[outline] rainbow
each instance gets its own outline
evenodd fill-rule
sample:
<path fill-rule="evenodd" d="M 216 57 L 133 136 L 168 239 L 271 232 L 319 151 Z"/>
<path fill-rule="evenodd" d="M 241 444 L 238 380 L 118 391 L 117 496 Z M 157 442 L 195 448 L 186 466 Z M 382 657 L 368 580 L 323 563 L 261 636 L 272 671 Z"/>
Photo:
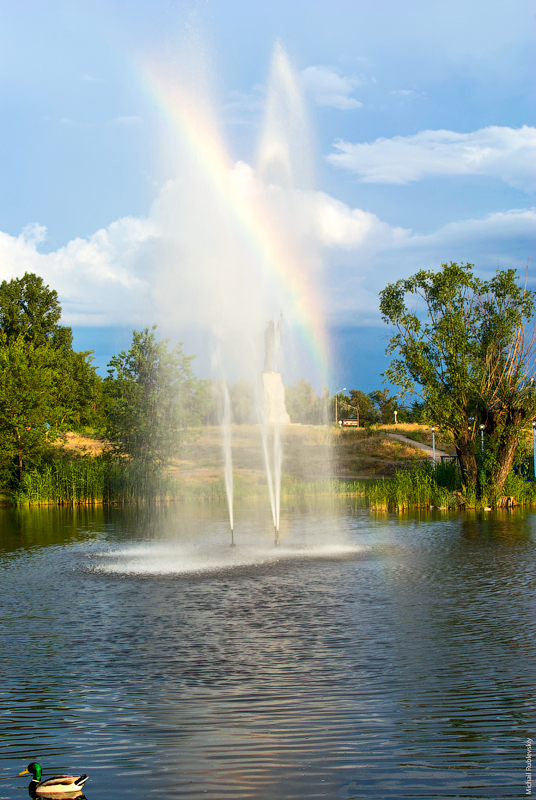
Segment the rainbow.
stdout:
<path fill-rule="evenodd" d="M 320 299 L 314 291 L 306 271 L 275 226 L 260 199 L 254 197 L 249 203 L 239 202 L 232 181 L 234 164 L 225 147 L 217 124 L 209 109 L 159 65 L 145 61 L 141 64 L 142 79 L 145 88 L 173 128 L 180 144 L 196 162 L 204 180 L 208 182 L 211 193 L 230 211 L 249 245 L 259 265 L 288 297 L 299 329 L 300 336 L 322 376 L 327 377 L 328 359 L 328 341 Z"/>

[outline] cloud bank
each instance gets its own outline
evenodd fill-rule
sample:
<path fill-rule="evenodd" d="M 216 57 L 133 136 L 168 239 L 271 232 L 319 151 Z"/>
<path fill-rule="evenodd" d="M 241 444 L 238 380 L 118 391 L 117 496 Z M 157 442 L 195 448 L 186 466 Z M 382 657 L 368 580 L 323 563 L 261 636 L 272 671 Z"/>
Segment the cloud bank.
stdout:
<path fill-rule="evenodd" d="M 46 234 L 45 228 L 39 224 L 28 225 L 18 237 L 0 232 L 0 279 L 9 279 L 28 271 L 37 273 L 60 294 L 64 323 L 75 326 L 149 325 L 154 321 L 202 326 L 222 314 L 222 306 L 228 302 L 240 328 L 263 314 L 266 292 L 272 291 L 253 269 L 249 250 L 234 249 L 225 258 L 221 252 L 222 233 L 214 230 L 214 217 L 200 217 L 199 210 L 204 201 L 196 205 L 180 181 L 171 181 L 162 189 L 147 218 L 122 218 L 84 240 L 78 237 L 52 253 L 41 252 Z M 422 268 L 434 269 L 447 260 L 470 261 L 480 271 L 494 270 L 497 266 L 523 269 L 528 256 L 533 254 L 536 208 L 524 208 L 494 213 L 480 219 L 467 219 L 447 224 L 427 235 L 387 224 L 376 215 L 348 205 L 323 192 L 263 185 L 250 166 L 238 163 L 230 177 L 246 203 L 260 196 L 276 225 L 297 243 L 309 242 L 311 256 L 307 264 L 313 282 L 321 281 L 328 320 L 357 325 L 378 322 L 377 294 L 387 283 Z M 228 230 L 228 220 L 222 219 L 222 230 Z M 218 291 L 206 291 L 212 283 Z"/>
<path fill-rule="evenodd" d="M 492 126 L 469 133 L 460 133 L 444 130 L 426 130 L 407 137 L 397 136 L 390 139 L 381 138 L 371 143 L 354 144 L 340 140 L 333 145 L 338 152 L 329 154 L 326 159 L 333 165 L 358 175 L 362 183 L 404 184 L 426 178 L 454 176 L 483 176 L 500 180 L 513 187 L 528 192 L 536 189 L 536 128 L 525 125 L 517 129 L 506 127 Z"/>

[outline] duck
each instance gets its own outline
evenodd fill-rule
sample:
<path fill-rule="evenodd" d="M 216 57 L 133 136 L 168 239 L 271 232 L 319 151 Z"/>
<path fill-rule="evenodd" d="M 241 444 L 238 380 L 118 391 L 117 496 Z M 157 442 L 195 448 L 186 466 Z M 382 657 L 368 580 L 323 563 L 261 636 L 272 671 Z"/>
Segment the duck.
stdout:
<path fill-rule="evenodd" d="M 32 762 L 18 776 L 31 774 L 33 778 L 29 785 L 29 790 L 30 794 L 45 797 L 54 797 L 58 798 L 61 796 L 74 797 L 82 795 L 82 787 L 89 777 L 85 774 L 76 776 L 66 775 L 55 775 L 49 778 L 42 780 L 42 768 L 37 762 Z"/>

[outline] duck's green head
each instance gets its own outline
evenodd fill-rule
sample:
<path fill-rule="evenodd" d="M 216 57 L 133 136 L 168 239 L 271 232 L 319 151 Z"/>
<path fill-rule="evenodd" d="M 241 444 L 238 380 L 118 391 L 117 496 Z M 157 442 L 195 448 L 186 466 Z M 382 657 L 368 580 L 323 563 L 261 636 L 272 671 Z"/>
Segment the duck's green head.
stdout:
<path fill-rule="evenodd" d="M 34 780 L 39 781 L 41 780 L 42 768 L 37 762 L 33 762 L 28 765 L 27 769 L 23 770 L 19 775 L 20 776 L 27 774 L 31 774 Z"/>

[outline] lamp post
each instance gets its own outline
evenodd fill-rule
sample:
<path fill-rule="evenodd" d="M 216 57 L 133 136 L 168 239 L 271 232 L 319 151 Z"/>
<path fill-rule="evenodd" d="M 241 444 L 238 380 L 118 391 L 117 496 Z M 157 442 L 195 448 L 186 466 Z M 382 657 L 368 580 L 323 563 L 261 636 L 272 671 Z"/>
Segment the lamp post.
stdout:
<path fill-rule="evenodd" d="M 394 410 L 395 425 L 397 425 L 397 415 L 398 411 L 396 410 Z"/>
<path fill-rule="evenodd" d="M 533 477 L 535 481 L 536 479 L 536 421 L 532 421 L 533 439 Z"/>
<path fill-rule="evenodd" d="M 346 391 L 346 387 L 342 387 L 342 389 L 338 390 L 335 395 L 335 419 L 336 425 L 338 422 L 338 416 L 337 412 L 338 400 L 338 394 L 343 391 Z"/>
<path fill-rule="evenodd" d="M 484 438 L 483 440 L 485 426 L 486 425 L 482 424 L 478 427 L 480 427 L 481 441 L 481 454 L 483 457 L 484 451 Z"/>
<path fill-rule="evenodd" d="M 432 426 L 432 458 L 434 467 L 434 469 L 436 464 L 435 453 L 435 426 Z"/>

